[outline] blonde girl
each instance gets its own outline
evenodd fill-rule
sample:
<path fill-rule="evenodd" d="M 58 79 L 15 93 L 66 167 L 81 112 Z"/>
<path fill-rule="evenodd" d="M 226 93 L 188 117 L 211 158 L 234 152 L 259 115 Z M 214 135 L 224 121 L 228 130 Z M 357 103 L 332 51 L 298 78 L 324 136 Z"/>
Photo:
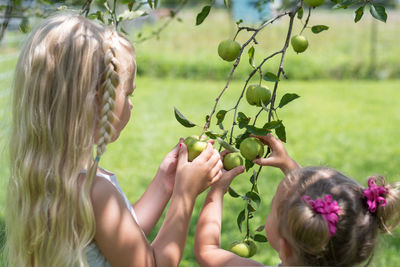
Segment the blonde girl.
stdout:
<path fill-rule="evenodd" d="M 273 151 L 270 157 L 253 161 L 259 165 L 279 167 L 286 176 L 280 183 L 273 198 L 271 210 L 266 219 L 265 228 L 269 244 L 278 252 L 283 266 L 353 266 L 362 263 L 369 263 L 372 259 L 373 251 L 377 241 L 378 233 L 388 233 L 396 227 L 400 220 L 400 195 L 399 184 L 387 185 L 382 177 L 369 177 L 368 186 L 363 186 L 333 169 L 322 167 L 312 167 L 302 168 L 292 159 L 288 155 L 282 143 L 271 135 L 259 137 L 263 143 L 268 145 Z M 240 257 L 220 247 L 222 207 L 223 196 L 232 180 L 237 174 L 235 168 L 225 174 L 222 179 L 212 186 L 207 196 L 197 224 L 195 243 L 195 255 L 201 266 L 263 266 L 262 264 L 250 259 Z"/>
<path fill-rule="evenodd" d="M 130 98 L 135 88 L 136 65 L 134 51 L 130 42 L 111 28 L 105 27 L 74 14 L 61 14 L 48 19 L 32 32 L 21 52 L 16 69 L 13 90 L 13 123 L 10 147 L 10 162 L 11 174 L 7 196 L 6 224 L 7 238 L 6 250 L 9 265 L 21 267 L 30 266 L 177 266 L 182 256 L 194 203 L 197 195 L 220 178 L 222 165 L 218 152 L 209 144 L 203 153 L 192 162 L 187 162 L 187 150 L 181 140 L 163 160 L 156 175 L 142 196 L 132 207 L 122 191 L 114 174 L 99 167 L 99 163 L 108 143 L 115 141 L 129 120 L 132 107 Z M 169 200 L 170 205 L 158 235 L 150 245 L 146 237 L 156 224 Z"/>

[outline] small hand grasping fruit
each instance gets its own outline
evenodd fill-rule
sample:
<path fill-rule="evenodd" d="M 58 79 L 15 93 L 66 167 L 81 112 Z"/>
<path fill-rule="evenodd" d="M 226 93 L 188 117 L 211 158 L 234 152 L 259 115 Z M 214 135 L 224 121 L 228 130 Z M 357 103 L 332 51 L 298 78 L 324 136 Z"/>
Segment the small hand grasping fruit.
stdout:
<path fill-rule="evenodd" d="M 193 161 L 196 157 L 200 155 L 202 151 L 204 151 L 207 146 L 207 142 L 205 140 L 201 140 L 198 136 L 194 135 L 192 136 L 190 136 L 185 139 L 184 142 L 187 147 L 188 153 L 188 161 Z"/>

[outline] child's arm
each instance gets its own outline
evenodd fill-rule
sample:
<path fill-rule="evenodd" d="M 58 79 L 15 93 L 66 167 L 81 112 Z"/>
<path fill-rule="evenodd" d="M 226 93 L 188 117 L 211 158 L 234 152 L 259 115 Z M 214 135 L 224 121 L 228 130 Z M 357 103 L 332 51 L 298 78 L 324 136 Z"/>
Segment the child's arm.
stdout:
<path fill-rule="evenodd" d="M 201 266 L 263 266 L 263 265 L 253 260 L 241 257 L 220 247 L 221 243 L 221 225 L 222 215 L 223 197 L 233 178 L 244 171 L 244 167 L 237 167 L 224 173 L 221 179 L 213 185 L 208 193 L 202 210 L 198 219 L 195 237 L 194 251 L 196 259 Z"/>
<path fill-rule="evenodd" d="M 267 145 L 271 148 L 272 152 L 269 157 L 265 158 L 260 158 L 253 161 L 255 163 L 264 166 L 271 166 L 275 167 L 280 168 L 285 175 L 292 170 L 297 169 L 302 167 L 298 163 L 289 156 L 282 142 L 271 134 L 266 135 L 268 136 L 254 136 L 260 139 L 260 141 Z"/>
<path fill-rule="evenodd" d="M 208 186 L 218 180 L 222 175 L 221 170 L 222 164 L 218 152 L 210 145 L 192 162 L 187 162 L 187 148 L 183 143 L 180 150 L 175 183 L 170 205 L 163 224 L 154 242 L 150 245 L 130 213 L 118 191 L 107 181 L 99 178 L 95 181 L 91 194 L 96 224 L 95 241 L 101 251 L 112 266 L 177 266 L 182 256 L 188 232 L 190 220 L 195 200 L 198 194 L 205 190 Z"/>
<path fill-rule="evenodd" d="M 168 202 L 171 197 L 174 185 L 179 152 L 179 144 L 183 142 L 182 137 L 179 142 L 166 156 L 163 160 L 158 170 L 156 175 L 149 185 L 144 193 L 138 201 L 133 206 L 139 222 L 140 226 L 146 235 L 149 234 L 156 224 Z"/>

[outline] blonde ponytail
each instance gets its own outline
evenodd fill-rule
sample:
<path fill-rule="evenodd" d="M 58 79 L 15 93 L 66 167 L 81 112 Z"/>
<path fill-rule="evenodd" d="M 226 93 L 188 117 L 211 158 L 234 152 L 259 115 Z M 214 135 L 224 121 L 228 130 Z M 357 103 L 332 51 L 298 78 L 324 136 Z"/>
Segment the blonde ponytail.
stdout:
<path fill-rule="evenodd" d="M 384 177 L 380 176 L 375 176 L 371 178 L 376 179 L 377 185 L 382 186 L 388 191 L 384 196 L 385 201 L 385 205 L 380 205 L 377 209 L 376 215 L 378 220 L 377 221 L 379 229 L 386 233 L 390 234 L 393 229 L 400 223 L 400 183 L 386 184 Z"/>

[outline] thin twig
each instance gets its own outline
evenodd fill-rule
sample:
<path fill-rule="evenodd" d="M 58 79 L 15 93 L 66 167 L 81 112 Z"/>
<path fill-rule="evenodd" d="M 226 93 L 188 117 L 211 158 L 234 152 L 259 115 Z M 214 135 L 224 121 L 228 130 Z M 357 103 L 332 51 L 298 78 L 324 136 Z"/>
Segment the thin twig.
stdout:
<path fill-rule="evenodd" d="M 87 17 L 90 11 L 90 7 L 91 7 L 92 0 L 87 0 L 84 4 L 81 9 L 81 14 L 82 14 L 86 15 L 84 16 Z"/>
<path fill-rule="evenodd" d="M 306 21 L 300 33 L 300 36 L 304 30 L 307 26 L 308 25 L 311 13 L 311 9 L 313 8 L 309 7 L 308 11 L 308 15 L 307 16 Z"/>
<path fill-rule="evenodd" d="M 253 34 L 242 46 L 239 54 L 234 64 L 231 72 L 228 78 L 228 80 L 225 86 L 220 93 L 216 99 L 216 101 L 212 110 L 203 128 L 203 134 L 206 132 L 210 124 L 211 120 L 212 117 L 216 110 L 216 108 L 221 97 L 228 87 L 232 78 L 233 75 L 240 61 L 242 53 L 243 53 L 245 47 L 253 40 L 255 40 L 255 37 L 259 32 L 261 30 L 268 25 L 272 23 L 280 18 L 289 14 L 291 12 L 284 12 L 271 19 L 267 21 L 257 28 Z M 252 71 L 251 75 L 247 81 L 246 82 L 247 85 L 249 79 L 254 75 L 258 68 L 256 68 L 256 69 Z M 269 58 L 279 53 L 275 53 L 272 55 L 264 60 L 262 64 Z M 242 93 L 239 100 L 239 102 L 243 95 L 243 91 Z M 235 110 L 235 116 L 236 114 L 236 110 Z"/>
<path fill-rule="evenodd" d="M 9 24 L 9 22 L 12 16 L 12 14 L 14 7 L 13 2 L 15 1 L 9 0 L 7 4 L 7 6 L 5 11 L 3 23 L 1 24 L 0 35 L 0 43 L 4 37 L 6 30 Z"/>
<path fill-rule="evenodd" d="M 135 43 L 141 43 L 155 37 L 156 36 L 158 37 L 163 30 L 176 18 L 178 13 L 182 10 L 185 5 L 187 4 L 188 0 L 184 0 L 180 5 L 174 12 L 174 15 L 169 18 L 163 25 L 156 30 L 152 32 L 149 36 L 142 38 L 136 41 Z"/>

